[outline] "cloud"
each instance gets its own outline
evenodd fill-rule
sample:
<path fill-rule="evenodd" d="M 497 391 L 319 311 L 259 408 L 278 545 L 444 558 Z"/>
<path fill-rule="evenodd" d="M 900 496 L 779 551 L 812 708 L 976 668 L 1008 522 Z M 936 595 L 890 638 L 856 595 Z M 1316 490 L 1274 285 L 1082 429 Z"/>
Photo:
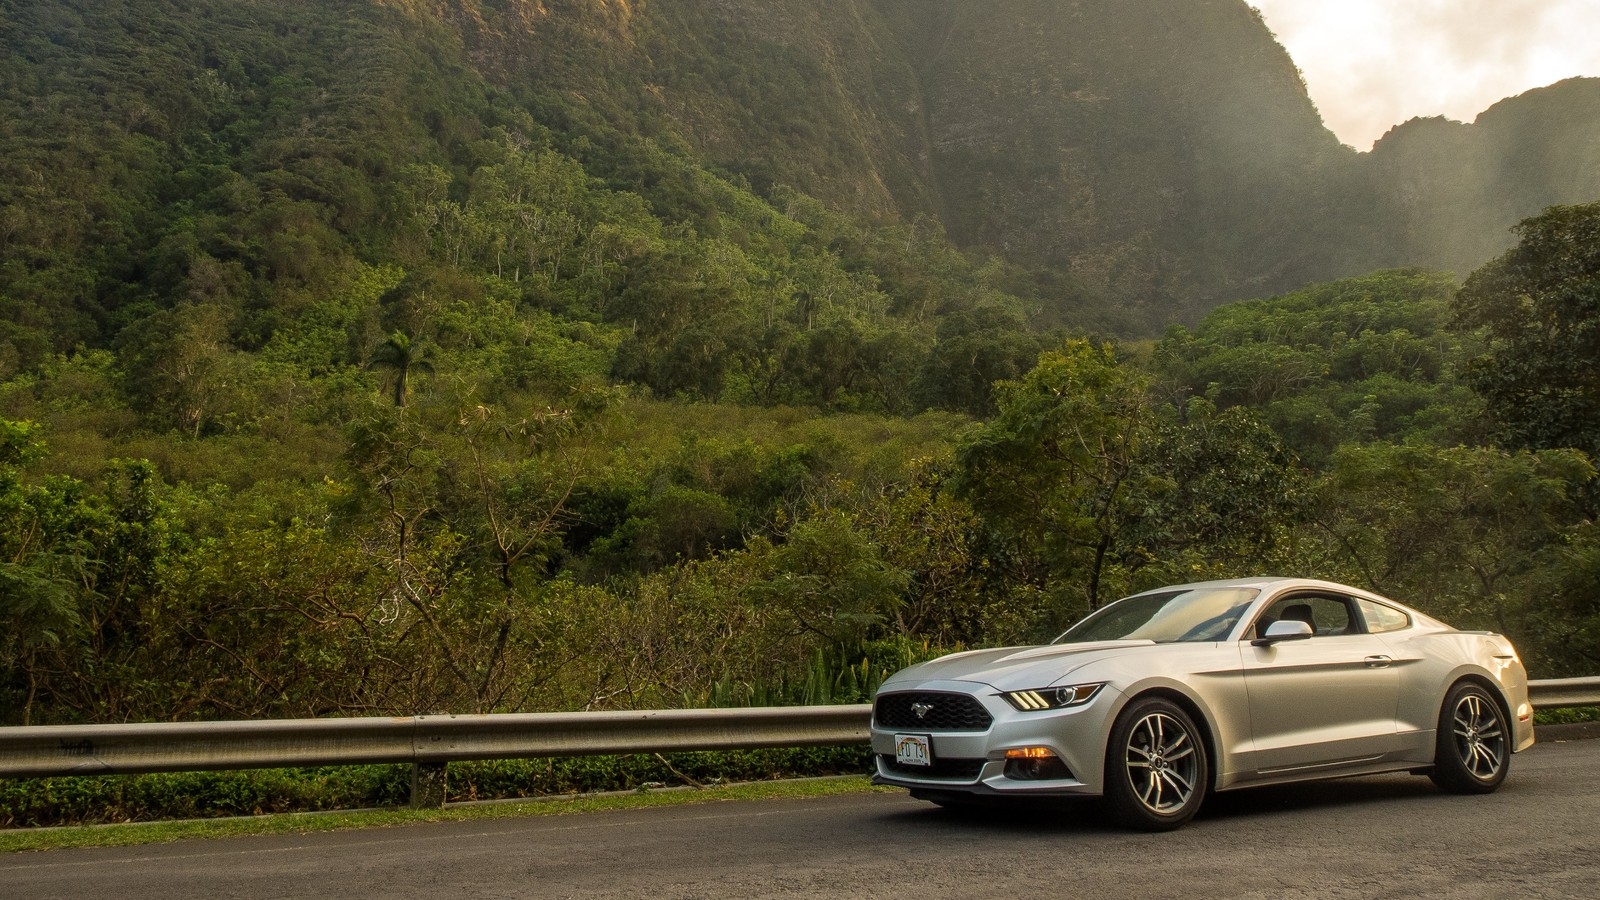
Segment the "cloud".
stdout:
<path fill-rule="evenodd" d="M 1341 0 L 1252 0 L 1303 72 L 1310 92 L 1329 127 L 1346 143 L 1364 149 L 1391 127 L 1412 117 L 1440 115 L 1468 122 L 1497 100 L 1576 75 L 1600 75 L 1600 42 L 1592 37 L 1600 28 L 1600 0 Z"/>

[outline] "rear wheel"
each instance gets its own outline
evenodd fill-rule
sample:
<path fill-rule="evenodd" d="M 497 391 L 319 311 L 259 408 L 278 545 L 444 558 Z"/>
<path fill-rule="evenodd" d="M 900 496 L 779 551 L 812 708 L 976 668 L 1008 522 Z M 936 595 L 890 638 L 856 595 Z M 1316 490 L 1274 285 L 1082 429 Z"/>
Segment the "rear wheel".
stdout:
<path fill-rule="evenodd" d="M 1160 697 L 1150 697 L 1132 702 L 1119 715 L 1113 727 L 1105 761 L 1104 802 L 1110 819 L 1125 826 L 1150 831 L 1177 829 L 1195 816 L 1204 798 L 1209 778 L 1209 764 L 1202 735 L 1190 716 L 1179 705 Z"/>
<path fill-rule="evenodd" d="M 1436 738 L 1435 766 L 1429 776 L 1440 789 L 1456 793 L 1489 793 L 1498 788 L 1509 770 L 1511 744 L 1509 738 L 1509 729 L 1500 706 L 1487 689 L 1477 683 L 1463 682 L 1451 689 L 1442 708 Z"/>

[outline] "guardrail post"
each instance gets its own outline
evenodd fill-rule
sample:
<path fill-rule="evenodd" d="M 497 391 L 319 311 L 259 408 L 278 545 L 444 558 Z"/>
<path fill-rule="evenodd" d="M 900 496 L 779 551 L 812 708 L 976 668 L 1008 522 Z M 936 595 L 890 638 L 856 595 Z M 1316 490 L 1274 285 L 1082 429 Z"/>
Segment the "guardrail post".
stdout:
<path fill-rule="evenodd" d="M 412 768 L 410 803 L 411 808 L 420 809 L 438 809 L 443 807 L 446 797 L 448 762 L 415 762 Z"/>

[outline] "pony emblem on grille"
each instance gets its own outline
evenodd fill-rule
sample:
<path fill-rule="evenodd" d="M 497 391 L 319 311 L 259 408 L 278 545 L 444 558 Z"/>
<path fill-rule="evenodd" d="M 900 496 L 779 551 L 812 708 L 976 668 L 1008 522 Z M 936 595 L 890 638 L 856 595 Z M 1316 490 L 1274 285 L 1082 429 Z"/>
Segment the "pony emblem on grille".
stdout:
<path fill-rule="evenodd" d="M 918 702 L 911 705 L 912 710 L 919 720 L 924 719 L 934 708 L 932 704 Z"/>

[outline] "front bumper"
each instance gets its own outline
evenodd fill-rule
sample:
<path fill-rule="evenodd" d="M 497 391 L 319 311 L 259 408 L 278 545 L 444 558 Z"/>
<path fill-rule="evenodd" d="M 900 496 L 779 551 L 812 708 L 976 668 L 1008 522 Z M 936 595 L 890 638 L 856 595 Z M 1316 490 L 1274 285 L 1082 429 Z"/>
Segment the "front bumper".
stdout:
<path fill-rule="evenodd" d="M 992 722 L 981 728 L 920 728 L 913 724 L 886 724 L 879 721 L 876 704 L 870 733 L 876 764 L 874 783 L 903 787 L 920 794 L 990 796 L 1096 796 L 1102 793 L 1106 742 L 1112 717 L 1121 704 L 1121 694 L 1108 686 L 1086 704 L 1061 710 L 1021 711 L 1012 706 L 997 689 L 985 684 L 960 680 L 885 685 L 878 697 L 900 694 L 959 695 L 971 698 L 987 712 Z M 1044 777 L 1027 777 L 1026 765 L 1007 766 L 1007 750 L 1048 747 L 1066 771 L 1049 766 Z M 926 735 L 933 755 L 930 767 L 896 764 L 896 736 L 903 734 Z"/>

